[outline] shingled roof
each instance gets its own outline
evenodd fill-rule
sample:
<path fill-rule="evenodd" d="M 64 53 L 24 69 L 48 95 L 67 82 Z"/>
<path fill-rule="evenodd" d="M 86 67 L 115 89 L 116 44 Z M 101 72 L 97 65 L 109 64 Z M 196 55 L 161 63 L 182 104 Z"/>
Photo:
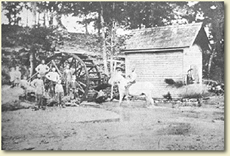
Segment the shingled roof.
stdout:
<path fill-rule="evenodd" d="M 156 27 L 144 29 L 137 29 L 132 32 L 133 36 L 127 40 L 126 39 L 125 48 L 123 51 L 129 50 L 146 49 L 155 49 L 178 48 L 187 47 L 191 46 L 194 42 L 198 34 L 202 27 L 202 23 L 192 23 L 194 24 L 178 25 L 164 26 L 160 27 Z"/>

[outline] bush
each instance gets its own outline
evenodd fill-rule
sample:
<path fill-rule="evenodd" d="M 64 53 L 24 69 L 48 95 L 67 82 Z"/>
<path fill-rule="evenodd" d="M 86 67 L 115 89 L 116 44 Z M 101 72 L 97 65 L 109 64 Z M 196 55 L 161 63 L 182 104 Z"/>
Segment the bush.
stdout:
<path fill-rule="evenodd" d="M 165 80 L 165 84 L 166 82 L 169 86 L 179 88 L 185 85 L 184 84 L 182 81 L 175 81 L 172 79 L 165 79 L 164 82 Z"/>
<path fill-rule="evenodd" d="M 175 82 L 174 86 L 177 88 L 179 88 L 185 85 L 184 84 L 182 81 L 178 81 L 176 82 Z"/>
<path fill-rule="evenodd" d="M 183 89 L 179 95 L 181 96 L 179 97 L 186 98 L 198 98 L 207 97 L 211 95 L 208 91 L 208 87 L 206 85 L 192 84 L 193 85 L 188 85 L 183 87 Z"/>

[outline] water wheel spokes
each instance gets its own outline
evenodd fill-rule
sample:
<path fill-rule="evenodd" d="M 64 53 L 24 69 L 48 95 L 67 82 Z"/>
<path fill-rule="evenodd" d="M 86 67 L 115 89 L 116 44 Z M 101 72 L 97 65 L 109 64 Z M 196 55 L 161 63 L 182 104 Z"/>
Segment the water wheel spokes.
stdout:
<path fill-rule="evenodd" d="M 58 68 L 62 76 L 63 74 L 65 69 L 68 68 L 72 71 L 72 77 L 73 75 L 77 78 L 75 80 L 77 93 L 78 95 L 77 97 L 79 98 L 81 102 L 87 98 L 87 96 L 89 88 L 89 78 L 88 71 L 84 62 L 76 55 L 68 53 L 59 53 L 57 54 L 56 54 L 49 59 L 50 62 L 52 59 L 53 63 L 54 61 L 57 68 Z M 64 77 L 61 78 L 65 81 Z M 66 85 L 65 83 L 64 85 Z"/>

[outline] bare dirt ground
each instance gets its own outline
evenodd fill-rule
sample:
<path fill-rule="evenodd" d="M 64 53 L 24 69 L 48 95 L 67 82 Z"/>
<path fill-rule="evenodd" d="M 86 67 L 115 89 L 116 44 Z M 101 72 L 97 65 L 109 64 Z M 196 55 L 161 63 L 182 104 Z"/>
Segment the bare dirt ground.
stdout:
<path fill-rule="evenodd" d="M 2 112 L 2 149 L 5 150 L 224 150 L 225 146 L 224 109 L 218 106 L 218 101 L 223 102 L 223 97 L 214 97 L 207 101 L 200 107 L 185 107 L 173 108 L 171 103 L 158 104 L 157 108 L 144 108 L 145 101 L 132 101 L 129 105 L 125 101 L 120 108 L 117 101 L 104 103 L 97 108 L 91 106 L 87 106 L 60 108 L 50 107 L 45 110 L 34 111 L 30 109 L 24 109 L 13 111 L 8 111 Z"/>

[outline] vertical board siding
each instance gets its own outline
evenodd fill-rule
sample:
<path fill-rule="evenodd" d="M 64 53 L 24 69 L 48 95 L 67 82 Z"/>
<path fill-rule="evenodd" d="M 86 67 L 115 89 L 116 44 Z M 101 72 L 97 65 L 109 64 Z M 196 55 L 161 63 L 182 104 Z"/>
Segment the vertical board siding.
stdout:
<path fill-rule="evenodd" d="M 136 68 L 136 72 L 138 76 L 136 81 L 143 82 L 151 82 L 155 87 L 153 93 L 153 98 L 163 98 L 163 96 L 169 92 L 171 93 L 172 97 L 176 98 L 181 96 L 181 89 L 174 88 L 170 86 L 164 82 L 166 78 L 171 79 L 175 81 L 180 81 L 185 82 L 187 73 L 191 66 L 196 66 L 197 72 L 197 76 L 201 85 L 202 81 L 202 50 L 199 46 L 195 44 L 189 48 L 186 48 L 182 51 L 174 51 L 156 52 L 152 52 L 145 53 L 143 52 L 126 54 L 126 76 L 130 74 L 132 68 L 134 67 Z"/>
<path fill-rule="evenodd" d="M 126 76 L 130 73 L 132 68 L 134 67 L 136 68 L 136 72 L 138 76 L 136 81 L 143 82 L 151 82 L 156 88 L 154 95 L 154 97 L 162 98 L 162 95 L 167 93 L 167 84 L 163 81 L 167 78 L 171 78 L 175 81 L 183 81 L 183 52 L 181 51 L 176 51 L 178 52 L 174 52 L 152 53 L 135 53 L 127 54 L 126 57 Z"/>

